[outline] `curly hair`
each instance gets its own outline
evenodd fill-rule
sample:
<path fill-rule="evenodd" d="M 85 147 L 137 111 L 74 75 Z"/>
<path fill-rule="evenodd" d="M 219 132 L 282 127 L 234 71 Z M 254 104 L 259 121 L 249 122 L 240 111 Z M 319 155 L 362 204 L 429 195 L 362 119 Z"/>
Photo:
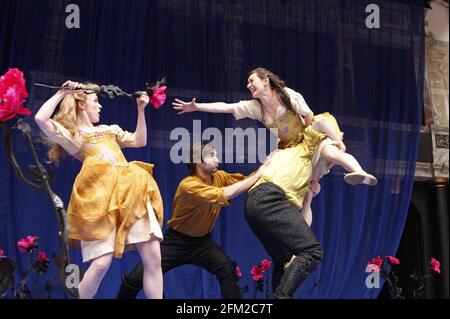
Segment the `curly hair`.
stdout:
<path fill-rule="evenodd" d="M 59 109 L 57 113 L 53 116 L 53 119 L 64 127 L 73 135 L 77 130 L 76 126 L 77 114 L 77 106 L 79 101 L 86 101 L 87 96 L 90 94 L 95 94 L 95 91 L 99 90 L 99 86 L 93 83 L 89 82 L 85 82 L 83 85 L 83 89 L 88 90 L 94 90 L 85 92 L 87 91 L 78 92 L 65 96 L 60 103 Z M 46 143 L 49 145 L 48 156 L 51 161 L 58 163 L 60 158 L 66 156 L 67 152 L 58 144 L 54 143 L 47 139 L 45 139 Z"/>

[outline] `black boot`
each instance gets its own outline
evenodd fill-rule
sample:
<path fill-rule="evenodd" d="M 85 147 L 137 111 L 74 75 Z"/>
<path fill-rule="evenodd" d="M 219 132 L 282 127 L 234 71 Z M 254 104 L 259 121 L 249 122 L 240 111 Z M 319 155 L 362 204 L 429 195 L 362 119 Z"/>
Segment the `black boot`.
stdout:
<path fill-rule="evenodd" d="M 274 266 L 272 276 L 272 293 L 274 293 L 276 289 L 279 285 L 283 274 L 284 272 L 284 267 L 282 263 L 280 263 L 274 262 Z"/>
<path fill-rule="evenodd" d="M 275 290 L 273 297 L 276 299 L 292 299 L 293 295 L 304 279 L 306 279 L 314 266 L 316 264 L 311 257 L 294 256 L 291 260 L 287 265 L 281 278 L 280 283 Z"/>
<path fill-rule="evenodd" d="M 230 261 L 223 265 L 221 269 L 216 275 L 220 285 L 222 294 L 224 299 L 242 299 L 242 295 L 241 290 L 239 286 L 239 278 L 236 274 L 236 262 Z"/>
<path fill-rule="evenodd" d="M 140 288 L 136 288 L 127 283 L 126 278 L 124 275 L 121 279 L 122 282 L 119 288 L 118 295 L 117 293 L 116 299 L 136 299 L 136 298 L 138 294 L 141 289 Z"/>
<path fill-rule="evenodd" d="M 218 278 L 221 289 L 222 294 L 224 299 L 242 299 L 242 296 L 240 288 L 238 284 L 238 280 L 237 276 L 232 275 L 227 277 Z"/>

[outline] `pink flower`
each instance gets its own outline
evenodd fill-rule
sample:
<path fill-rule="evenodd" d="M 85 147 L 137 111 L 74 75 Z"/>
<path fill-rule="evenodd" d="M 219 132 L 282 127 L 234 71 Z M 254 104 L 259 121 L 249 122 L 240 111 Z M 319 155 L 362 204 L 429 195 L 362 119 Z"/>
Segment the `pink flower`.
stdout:
<path fill-rule="evenodd" d="M 265 259 L 261 261 L 260 265 L 263 272 L 267 271 L 271 267 L 272 263 L 269 261 Z"/>
<path fill-rule="evenodd" d="M 13 68 L 8 70 L 4 75 L 0 77 L 0 122 L 3 122 L 15 117 L 18 114 L 28 115 L 32 112 L 23 106 L 25 99 L 28 95 L 25 85 L 25 81 L 22 73 L 18 68 Z"/>
<path fill-rule="evenodd" d="M 161 87 L 156 87 L 152 89 L 152 95 L 150 98 L 150 103 L 152 104 L 153 108 L 157 109 L 165 102 L 166 98 L 166 94 L 165 92 L 167 87 L 165 86 L 159 86 Z"/>
<path fill-rule="evenodd" d="M 431 270 L 432 270 L 438 273 L 441 273 L 440 266 L 440 262 L 434 258 L 431 258 L 430 264 L 431 266 Z"/>
<path fill-rule="evenodd" d="M 386 256 L 386 257 L 391 265 L 396 265 L 400 264 L 399 258 L 398 260 L 397 258 L 390 256 Z"/>
<path fill-rule="evenodd" d="M 382 260 L 381 256 L 377 256 L 379 257 L 373 258 L 369 263 L 368 261 L 368 266 L 371 267 L 371 268 L 372 273 L 375 269 L 381 269 L 383 264 L 383 258 Z M 374 268 L 375 265 L 378 268 Z"/>
<path fill-rule="evenodd" d="M 45 252 L 39 252 L 38 257 L 39 262 L 46 263 L 50 262 L 49 261 L 48 257 L 47 257 Z"/>
<path fill-rule="evenodd" d="M 254 282 L 255 281 L 259 281 L 263 277 L 264 273 L 263 269 L 261 267 L 257 266 L 253 266 L 251 270 L 251 273 L 253 277 Z"/>
<path fill-rule="evenodd" d="M 4 256 L 4 251 L 1 247 L 0 249 L 0 257 L 3 256 Z"/>
<path fill-rule="evenodd" d="M 27 252 L 31 252 L 38 247 L 38 237 L 36 236 L 28 236 L 18 241 L 17 245 L 20 252 L 23 253 Z"/>
<path fill-rule="evenodd" d="M 39 252 L 37 260 L 33 262 L 33 267 L 36 272 L 42 274 L 46 273 L 48 271 L 50 262 L 49 258 L 47 257 L 45 252 Z"/>
<path fill-rule="evenodd" d="M 242 277 L 242 273 L 239 266 L 236 266 L 236 274 L 239 278 Z"/>

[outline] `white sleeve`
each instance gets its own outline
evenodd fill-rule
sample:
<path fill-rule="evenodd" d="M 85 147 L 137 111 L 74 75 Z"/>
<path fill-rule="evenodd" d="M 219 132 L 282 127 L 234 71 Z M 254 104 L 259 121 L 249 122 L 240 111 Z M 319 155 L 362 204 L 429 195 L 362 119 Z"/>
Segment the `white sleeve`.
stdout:
<path fill-rule="evenodd" d="M 65 127 L 58 122 L 54 120 L 50 119 L 52 125 L 52 129 L 46 130 L 48 129 L 42 129 L 43 132 L 52 143 L 58 144 L 66 150 L 70 155 L 76 155 L 80 150 L 82 146 L 82 140 L 80 135 L 76 133 L 76 136 L 72 135 Z"/>
<path fill-rule="evenodd" d="M 312 112 L 305 101 L 305 100 L 301 94 L 287 87 L 285 87 L 285 91 L 288 95 L 290 99 L 292 105 L 295 111 L 299 114 L 305 117 L 308 113 Z"/>
<path fill-rule="evenodd" d="M 132 147 L 136 144 L 136 142 L 135 133 L 132 133 L 124 130 L 117 125 L 111 125 L 110 127 L 112 128 L 116 135 L 116 139 L 118 143 L 121 148 Z"/>
<path fill-rule="evenodd" d="M 262 120 L 261 109 L 261 107 L 259 101 L 255 99 L 251 99 L 253 100 L 242 100 L 236 103 L 232 103 L 233 111 L 233 115 L 237 121 L 238 120 L 245 118 L 249 118 L 254 119 L 260 121 Z"/>

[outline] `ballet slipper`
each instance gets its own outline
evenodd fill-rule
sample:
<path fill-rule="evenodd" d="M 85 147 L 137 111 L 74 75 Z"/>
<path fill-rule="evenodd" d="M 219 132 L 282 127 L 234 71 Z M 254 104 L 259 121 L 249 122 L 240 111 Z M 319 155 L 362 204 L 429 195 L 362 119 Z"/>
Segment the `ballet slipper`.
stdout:
<path fill-rule="evenodd" d="M 377 180 L 376 177 L 363 171 L 359 172 L 355 172 L 344 175 L 344 179 L 348 184 L 352 185 L 363 184 L 371 186 L 375 186 L 377 184 Z"/>

